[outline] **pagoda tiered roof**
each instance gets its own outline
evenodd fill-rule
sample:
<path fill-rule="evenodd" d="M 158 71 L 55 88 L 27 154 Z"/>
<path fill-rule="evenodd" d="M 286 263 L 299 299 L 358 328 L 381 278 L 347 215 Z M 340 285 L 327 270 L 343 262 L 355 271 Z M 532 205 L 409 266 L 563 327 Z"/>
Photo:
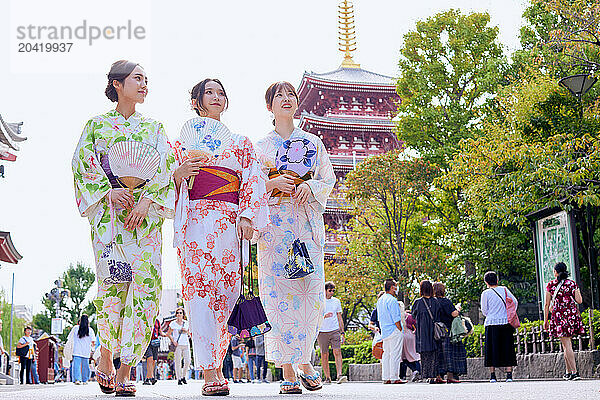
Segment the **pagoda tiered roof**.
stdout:
<path fill-rule="evenodd" d="M 12 242 L 9 232 L 0 231 L 0 261 L 16 264 L 22 257 L 18 252 Z"/>
<path fill-rule="evenodd" d="M 368 131 L 382 131 L 389 132 L 394 126 L 394 122 L 390 119 L 384 119 L 379 117 L 357 116 L 332 115 L 322 116 L 316 115 L 316 114 L 304 111 L 300 117 L 299 125 L 302 130 L 309 124 L 323 126 L 348 131 L 355 130 L 363 132 Z"/>
<path fill-rule="evenodd" d="M 0 114 L 0 160 L 15 161 L 17 157 L 10 150 L 18 151 L 19 147 L 18 143 L 27 139 L 26 137 L 20 136 L 22 123 L 6 123 Z"/>

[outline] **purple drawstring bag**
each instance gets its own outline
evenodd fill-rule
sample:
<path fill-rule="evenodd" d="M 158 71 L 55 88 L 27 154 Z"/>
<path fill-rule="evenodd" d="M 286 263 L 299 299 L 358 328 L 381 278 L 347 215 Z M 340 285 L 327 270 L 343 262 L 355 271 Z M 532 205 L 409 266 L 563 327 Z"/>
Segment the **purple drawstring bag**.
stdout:
<path fill-rule="evenodd" d="M 254 337 L 265 333 L 271 330 L 271 326 L 268 321 L 262 304 L 259 297 L 254 295 L 253 288 L 253 276 L 252 259 L 250 249 L 250 241 L 248 247 L 249 261 L 248 265 L 249 269 L 247 284 L 247 293 L 244 295 L 244 273 L 242 240 L 240 244 L 240 274 L 242 279 L 240 295 L 228 320 L 228 332 L 234 335 L 238 335 L 242 338 Z"/>

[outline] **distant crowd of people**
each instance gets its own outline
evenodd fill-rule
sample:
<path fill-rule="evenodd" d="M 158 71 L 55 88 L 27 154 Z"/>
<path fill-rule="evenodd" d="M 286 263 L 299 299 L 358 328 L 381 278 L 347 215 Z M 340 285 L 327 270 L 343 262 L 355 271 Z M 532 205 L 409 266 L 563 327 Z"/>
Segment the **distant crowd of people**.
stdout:
<path fill-rule="evenodd" d="M 402 384 L 407 382 L 406 375 L 408 367 L 412 372 L 410 381 L 426 380 L 429 384 L 460 383 L 460 376 L 467 374 L 466 349 L 462 339 L 472 331 L 472 323 L 467 317 L 460 315 L 461 308 L 445 297 L 446 288 L 443 283 L 425 280 L 420 283 L 420 297 L 414 301 L 410 310 L 397 297 L 398 286 L 396 281 L 389 279 L 384 282 L 384 290 L 379 294 L 376 308 L 372 313 L 369 328 L 376 333 L 373 342 L 373 354 L 381 358 L 383 384 Z M 497 382 L 496 368 L 504 370 L 506 382 L 513 382 L 513 369 L 517 364 L 514 339 L 516 311 L 518 301 L 508 288 L 499 284 L 498 275 L 491 270 L 483 276 L 487 289 L 482 292 L 480 301 L 482 313 L 485 317 L 484 365 L 490 369 L 490 382 Z M 575 282 L 569 279 L 566 265 L 562 262 L 555 265 L 554 270 L 555 279 L 547 285 L 544 310 L 544 327 L 555 338 L 559 338 L 563 347 L 566 367 L 563 379 L 568 380 L 581 379 L 576 367 L 571 341 L 572 336 L 585 333 L 578 307 L 582 302 L 581 294 Z"/>

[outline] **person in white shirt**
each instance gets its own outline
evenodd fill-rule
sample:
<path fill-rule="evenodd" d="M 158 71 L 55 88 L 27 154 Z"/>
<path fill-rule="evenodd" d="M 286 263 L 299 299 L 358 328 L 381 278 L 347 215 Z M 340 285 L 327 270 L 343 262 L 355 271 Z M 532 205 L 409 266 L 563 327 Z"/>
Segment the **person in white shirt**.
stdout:
<path fill-rule="evenodd" d="M 191 362 L 191 358 L 189 344 L 189 335 L 188 337 L 189 327 L 188 322 L 185 318 L 185 312 L 183 307 L 178 307 L 175 313 L 176 317 L 169 325 L 167 335 L 175 347 L 174 360 L 176 374 L 179 385 L 183 384 L 187 384 L 186 378 Z"/>
<path fill-rule="evenodd" d="M 93 330 L 89 325 L 89 317 L 84 313 L 79 320 L 79 324 L 74 326 L 69 334 L 69 338 L 72 338 L 73 343 L 72 377 L 75 384 L 86 384 L 88 381 L 90 376 L 89 361 L 92 350 L 95 346 L 95 334 Z"/>
<path fill-rule="evenodd" d="M 16 345 L 16 349 L 20 349 L 26 346 L 28 346 L 27 354 L 23 356 L 19 355 L 20 362 L 21 366 L 20 373 L 20 383 L 23 384 L 23 375 L 25 372 L 26 380 L 26 384 L 31 384 L 31 368 L 32 360 L 34 357 L 34 342 L 32 336 L 31 338 L 32 329 L 29 325 L 24 328 L 24 336 L 22 336 Z"/>
<path fill-rule="evenodd" d="M 342 309 L 340 300 L 334 297 L 335 289 L 335 284 L 330 281 L 325 283 L 325 306 L 324 319 L 318 335 L 317 339 L 321 352 L 321 363 L 326 384 L 331 383 L 331 379 L 329 367 L 329 345 L 331 345 L 335 359 L 337 379 L 337 383 L 342 383 L 348 380 L 346 376 L 342 375 L 342 357 L 341 346 L 344 341 L 344 325 L 342 315 Z"/>

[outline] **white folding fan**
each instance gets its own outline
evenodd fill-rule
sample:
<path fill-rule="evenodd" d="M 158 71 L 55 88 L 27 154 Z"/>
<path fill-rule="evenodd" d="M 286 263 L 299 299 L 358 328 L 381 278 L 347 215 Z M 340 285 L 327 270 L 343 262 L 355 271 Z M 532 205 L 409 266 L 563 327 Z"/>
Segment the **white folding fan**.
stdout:
<path fill-rule="evenodd" d="M 187 121 L 181 129 L 180 138 L 182 145 L 182 150 L 186 151 L 190 157 L 200 157 L 202 161 L 206 162 L 220 154 L 223 148 L 227 147 L 233 136 L 232 132 L 221 122 L 211 118 L 198 117 Z M 195 175 L 189 179 L 189 188 L 193 187 Z"/>
<path fill-rule="evenodd" d="M 160 154 L 153 146 L 137 141 L 130 140 L 117 142 L 108 149 L 108 158 L 110 169 L 113 174 L 120 182 L 132 192 L 134 188 L 145 183 L 154 177 L 158 170 L 160 162 Z"/>

